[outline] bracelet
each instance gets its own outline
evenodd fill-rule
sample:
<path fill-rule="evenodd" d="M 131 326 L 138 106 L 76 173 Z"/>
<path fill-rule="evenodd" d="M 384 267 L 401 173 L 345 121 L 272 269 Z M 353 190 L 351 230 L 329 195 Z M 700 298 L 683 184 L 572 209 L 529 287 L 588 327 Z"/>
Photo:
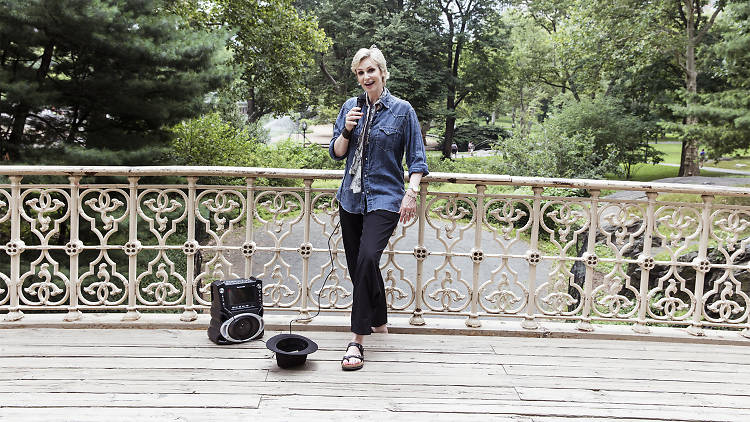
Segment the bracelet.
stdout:
<path fill-rule="evenodd" d="M 346 128 L 345 127 L 341 133 L 341 136 L 345 139 L 350 140 L 351 135 L 351 131 Z"/>
<path fill-rule="evenodd" d="M 418 195 L 415 191 L 411 189 L 407 189 L 406 194 L 406 195 L 411 197 L 415 199 L 416 199 Z"/>

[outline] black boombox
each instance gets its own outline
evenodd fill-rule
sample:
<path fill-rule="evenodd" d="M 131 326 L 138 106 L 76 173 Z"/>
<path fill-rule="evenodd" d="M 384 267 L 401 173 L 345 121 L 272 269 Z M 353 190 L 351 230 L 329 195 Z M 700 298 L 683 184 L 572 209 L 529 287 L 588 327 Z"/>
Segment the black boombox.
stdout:
<path fill-rule="evenodd" d="M 210 313 L 211 318 L 208 330 L 208 336 L 215 344 L 223 344 L 238 343 L 260 338 L 264 335 L 262 281 L 252 277 L 248 279 L 225 280 L 213 282 L 211 286 L 212 301 Z"/>

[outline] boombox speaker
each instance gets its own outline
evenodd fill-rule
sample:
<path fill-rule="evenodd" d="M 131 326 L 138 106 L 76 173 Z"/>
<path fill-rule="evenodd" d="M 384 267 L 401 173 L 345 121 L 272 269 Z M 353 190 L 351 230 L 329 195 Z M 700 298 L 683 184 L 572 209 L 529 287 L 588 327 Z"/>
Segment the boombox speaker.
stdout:
<path fill-rule="evenodd" d="M 227 344 L 243 342 L 263 337 L 264 332 L 262 290 L 262 281 L 252 277 L 248 279 L 225 280 L 213 282 L 211 286 L 212 301 L 210 310 L 211 318 L 208 330 L 208 338 L 216 344 Z"/>

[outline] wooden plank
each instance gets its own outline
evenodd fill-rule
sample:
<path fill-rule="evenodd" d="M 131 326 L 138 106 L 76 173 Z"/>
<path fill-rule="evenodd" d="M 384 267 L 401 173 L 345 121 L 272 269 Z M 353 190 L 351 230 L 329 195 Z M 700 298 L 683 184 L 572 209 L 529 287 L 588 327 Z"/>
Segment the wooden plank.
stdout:
<path fill-rule="evenodd" d="M 212 393 L 218 394 L 251 392 L 266 395 L 311 394 L 325 396 L 340 397 L 344 388 L 347 395 L 355 396 L 421 398 L 438 397 L 443 395 L 473 399 L 490 398 L 498 398 L 519 399 L 518 394 L 512 386 L 495 386 L 489 387 L 473 386 L 419 385 L 417 389 L 409 385 L 393 385 L 388 388 L 373 387 L 366 379 L 353 379 L 346 383 L 302 382 L 289 381 L 281 382 L 271 382 L 252 380 L 195 380 L 187 381 L 181 380 L 121 381 L 84 379 L 72 380 L 19 380 L 3 382 L 3 391 L 32 393 L 41 392 L 75 393 L 98 392 L 121 393 L 141 392 L 148 393 L 183 393 L 187 394 Z"/>
<path fill-rule="evenodd" d="M 35 407 L 39 408 L 50 407 L 86 407 L 90 406 L 103 407 L 154 407 L 171 408 L 192 407 L 213 408 L 245 408 L 256 409 L 260 406 L 261 394 L 221 394 L 205 393 L 200 395 L 175 393 L 96 393 L 39 393 L 31 397 L 25 393 L 3 392 L 0 396 L 0 408 Z"/>
<path fill-rule="evenodd" d="M 724 381 L 716 381 L 712 382 L 704 381 L 678 381 L 650 380 L 646 382 L 637 379 L 609 378 L 576 376 L 522 375 L 512 377 L 511 385 L 517 387 L 540 388 L 556 388 L 560 389 L 569 388 L 598 389 L 606 389 L 624 391 L 651 392 L 683 393 L 688 392 L 700 394 L 714 394 L 718 391 L 723 391 L 723 394 L 746 397 L 750 396 L 750 389 L 741 384 L 737 385 Z"/>
<path fill-rule="evenodd" d="M 619 359 L 626 359 L 642 361 L 678 361 L 688 360 L 692 362 L 701 362 L 750 364 L 750 353 L 742 348 L 743 353 L 733 353 L 729 350 L 717 352 L 707 352 L 697 351 L 689 348 L 678 351 L 667 351 L 642 349 L 598 349 L 591 347 L 572 348 L 562 347 L 546 347 L 538 345 L 531 345 L 521 348 L 517 344 L 515 347 L 509 348 L 493 346 L 494 353 L 503 356 L 522 356 L 537 357 L 562 356 L 574 358 L 588 358 L 593 357 Z"/>
<path fill-rule="evenodd" d="M 376 412 L 353 409 L 341 411 L 323 410 L 325 411 L 276 409 L 231 409 L 178 408 L 174 409 L 152 408 L 125 408 L 68 407 L 64 408 L 35 408 L 21 409 L 17 408 L 3 409 L 0 413 L 0 422 L 71 422 L 101 422 L 105 417 L 107 422 L 134 421 L 169 421 L 192 422 L 221 421 L 317 421 L 336 422 L 369 421 L 379 422 L 397 417 L 398 422 L 456 422 L 458 417 L 466 416 L 451 413 L 415 412 L 410 413 Z M 536 422 L 531 417 L 516 415 L 479 415 L 480 420 L 490 422 Z"/>
<path fill-rule="evenodd" d="M 546 366 L 554 368 L 598 368 L 616 371 L 640 371 L 652 369 L 658 371 L 671 370 L 705 373 L 709 378 L 721 373 L 750 375 L 750 365 L 731 363 L 725 363 L 678 361 L 635 361 L 612 358 L 570 358 L 563 356 L 548 357 L 534 356 L 501 356 L 487 355 L 454 357 L 455 355 L 440 353 L 423 354 L 396 352 L 366 352 L 368 366 L 380 368 L 382 363 L 388 364 L 384 371 L 398 371 L 409 370 L 417 367 L 428 372 L 434 369 L 432 364 L 439 363 L 447 368 L 455 368 L 462 364 L 467 371 L 478 369 L 494 372 L 499 370 L 492 367 L 500 364 L 514 366 Z M 271 350 L 252 350 L 221 352 L 222 358 L 205 356 L 186 357 L 178 356 L 160 356 L 155 351 L 151 353 L 147 350 L 140 351 L 143 357 L 121 356 L 100 356 L 95 349 L 88 348 L 86 356 L 69 356 L 59 359 L 50 359 L 46 352 L 37 349 L 27 352 L 27 358 L 18 349 L 13 357 L 0 354 L 0 367 L 15 368 L 30 368 L 42 366 L 55 367 L 117 368 L 117 367 L 140 368 L 190 368 L 195 367 L 219 369 L 229 368 L 240 369 L 269 369 L 268 361 L 273 361 Z M 343 351 L 333 351 L 321 350 L 308 358 L 315 361 L 339 362 Z M 65 350 L 57 347 L 53 350 Z"/>
<path fill-rule="evenodd" d="M 32 356 L 56 358 L 95 356 L 112 358 L 129 357 L 156 357 L 213 358 L 235 358 L 239 357 L 250 358 L 266 358 L 272 353 L 266 349 L 252 348 L 254 349 L 227 347 L 192 347 L 188 345 L 168 347 L 158 346 L 94 346 L 72 345 L 59 345 L 55 344 L 54 347 L 46 346 L 0 345 L 0 357 L 15 357 Z"/>
<path fill-rule="evenodd" d="M 720 394 L 700 394 L 689 392 L 674 393 L 662 392 L 638 392 L 617 390 L 569 388 L 565 389 L 516 387 L 521 400 L 540 401 L 558 401 L 588 403 L 602 402 L 622 404 L 642 404 L 667 403 L 671 406 L 698 406 L 720 408 L 747 409 L 749 401 L 747 396 L 739 396 Z"/>
<path fill-rule="evenodd" d="M 750 380 L 746 375 L 725 373 L 714 373 L 706 371 L 696 371 L 686 368 L 680 370 L 672 369 L 646 369 L 642 370 L 632 369 L 626 373 L 616 368 L 590 368 L 582 367 L 576 368 L 524 365 L 502 365 L 507 373 L 513 377 L 528 375 L 568 378 L 584 377 L 612 379 L 625 379 L 649 381 L 653 380 L 693 382 L 710 382 L 746 385 L 750 385 Z"/>
<path fill-rule="evenodd" d="M 549 416 L 534 416 L 532 419 L 533 422 L 571 422 L 571 418 L 565 417 Z M 673 419 L 659 419 L 649 417 L 651 418 L 617 418 L 616 422 L 673 422 Z M 574 418 L 575 422 L 612 422 L 613 418 L 601 418 L 595 417 L 591 418 L 588 417 L 584 418 Z"/>
<path fill-rule="evenodd" d="M 672 406 L 661 404 L 639 405 L 635 404 L 585 403 L 587 404 L 549 401 L 471 400 L 464 399 L 456 400 L 449 397 L 436 398 L 429 400 L 408 400 L 359 397 L 355 403 L 359 409 L 376 411 L 389 410 L 393 412 L 431 412 L 438 413 L 447 412 L 463 414 L 459 419 L 468 419 L 470 415 L 498 414 L 503 415 L 524 415 L 532 417 L 540 415 L 576 418 L 580 417 L 619 418 L 652 418 L 679 421 L 701 422 L 712 421 L 739 421 L 741 417 L 750 417 L 750 410 L 742 409 L 714 409 L 697 406 Z M 338 398 L 303 396 L 263 398 L 260 407 L 287 408 L 293 410 L 314 410 L 337 409 L 347 406 L 351 406 L 352 402 Z"/>
<path fill-rule="evenodd" d="M 687 349 L 697 352 L 747 355 L 750 339 L 747 346 L 691 343 L 593 339 L 505 337 L 412 334 L 376 334 L 367 339 L 367 343 L 374 341 L 388 341 L 392 340 L 394 344 L 411 345 L 417 349 L 429 350 L 439 346 L 449 348 L 454 345 L 468 348 L 490 346 L 495 348 L 538 346 L 568 348 L 572 349 L 591 348 L 602 350 L 614 349 L 619 350 L 641 350 L 679 352 Z M 56 343 L 63 344 L 66 338 L 74 340 L 73 344 L 129 345 L 138 344 L 161 344 L 166 346 L 183 343 L 199 342 L 210 345 L 205 330 L 178 330 L 162 329 L 158 330 L 138 329 L 73 329 L 27 328 L 25 329 L 0 329 L 0 337 L 1 343 L 15 342 L 19 344 L 49 344 L 50 339 L 55 339 Z M 345 332 L 316 332 L 298 332 L 317 341 L 331 340 L 336 342 L 348 340 L 352 334 Z M 280 332 L 268 331 L 264 337 L 268 338 Z M 258 342 L 251 342 L 244 345 L 260 344 Z M 160 334 L 155 337 L 151 332 Z"/>
<path fill-rule="evenodd" d="M 198 368 L 188 369 L 159 369 L 139 370 L 115 368 L 90 369 L 70 368 L 51 368 L 41 367 L 39 368 L 31 368 L 15 369 L 7 371 L 0 371 L 0 381 L 21 379 L 56 380 L 78 380 L 84 378 L 94 380 L 122 380 L 123 382 L 137 380 L 143 381 L 154 380 L 170 380 L 174 382 L 200 380 L 215 380 L 236 379 L 245 380 L 249 379 L 258 380 L 266 379 L 268 370 L 235 370 L 231 369 L 215 370 Z"/>
<path fill-rule="evenodd" d="M 69 357 L 60 359 L 43 357 L 20 357 L 6 358 L 0 357 L 0 367 L 7 368 L 33 368 L 37 367 L 56 368 L 77 368 L 81 369 L 100 368 L 128 369 L 133 370 L 168 369 L 189 369 L 193 368 L 214 369 L 268 369 L 272 363 L 270 357 L 271 353 L 269 350 L 268 356 L 259 356 L 255 358 L 243 358 L 223 359 L 168 357 L 142 357 L 138 358 L 124 357 L 120 358 L 100 357 Z"/>

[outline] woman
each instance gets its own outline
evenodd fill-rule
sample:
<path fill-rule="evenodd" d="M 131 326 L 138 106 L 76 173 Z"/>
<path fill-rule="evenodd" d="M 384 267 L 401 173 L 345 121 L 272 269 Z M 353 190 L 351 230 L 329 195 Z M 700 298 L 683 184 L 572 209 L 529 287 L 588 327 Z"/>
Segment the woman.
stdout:
<path fill-rule="evenodd" d="M 349 273 L 354 285 L 351 324 L 353 336 L 341 364 L 343 370 L 358 370 L 364 365 L 364 337 L 374 332 L 386 334 L 387 310 L 384 285 L 379 263 L 384 248 L 399 221 L 405 223 L 415 217 L 417 199 L 421 178 L 428 173 L 424 146 L 416 113 L 409 103 L 391 95 L 385 86 L 389 75 L 385 58 L 380 50 L 373 46 L 368 49 L 360 49 L 353 58 L 351 68 L 365 92 L 359 98 L 351 98 L 343 104 L 334 127 L 334 135 L 329 147 L 331 158 L 338 160 L 346 159 L 346 169 L 337 195 L 344 247 Z M 409 184 L 405 192 L 403 161 L 404 155 L 408 166 Z"/>

